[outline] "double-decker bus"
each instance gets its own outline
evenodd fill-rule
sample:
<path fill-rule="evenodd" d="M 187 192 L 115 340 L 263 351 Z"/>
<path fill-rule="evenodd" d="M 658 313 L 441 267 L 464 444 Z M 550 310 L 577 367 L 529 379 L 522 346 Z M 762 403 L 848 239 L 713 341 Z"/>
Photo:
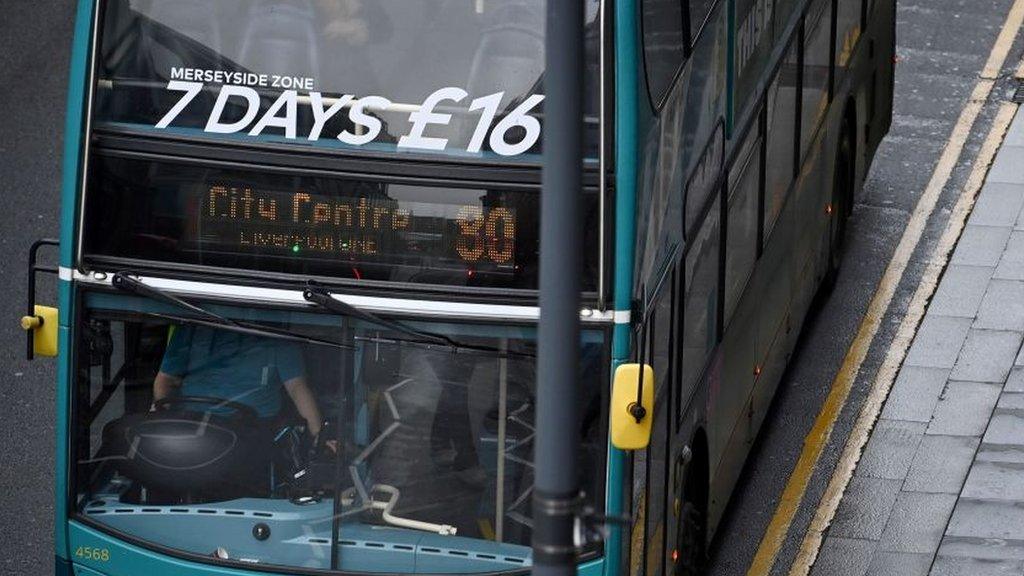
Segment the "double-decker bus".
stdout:
<path fill-rule="evenodd" d="M 298 574 L 528 573 L 531 565 L 533 467 L 532 457 L 538 288 L 538 221 L 544 117 L 544 100 L 545 2 L 541 0 L 78 0 L 68 104 L 56 308 L 34 304 L 34 279 L 24 320 L 31 352 L 58 356 L 55 572 L 82 576 Z M 894 0 L 585 0 L 585 150 L 583 198 L 584 272 L 579 347 L 579 468 L 584 504 L 598 515 L 631 515 L 632 525 L 611 527 L 603 541 L 581 542 L 580 574 L 696 574 L 814 296 L 839 265 L 845 217 L 891 115 Z"/>

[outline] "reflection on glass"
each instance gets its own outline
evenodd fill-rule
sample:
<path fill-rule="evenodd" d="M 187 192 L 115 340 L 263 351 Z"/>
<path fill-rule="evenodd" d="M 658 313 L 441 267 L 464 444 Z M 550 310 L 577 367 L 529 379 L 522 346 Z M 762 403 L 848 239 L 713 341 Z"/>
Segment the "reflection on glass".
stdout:
<path fill-rule="evenodd" d="M 408 341 L 408 337 L 332 316 L 267 311 L 222 309 L 235 317 L 337 344 L 329 345 L 273 339 L 146 313 L 94 309 L 86 314 L 78 347 L 79 364 L 76 393 L 76 489 L 78 510 L 85 519 L 139 540 L 211 560 L 361 572 L 416 573 L 473 573 L 523 569 L 531 564 L 530 554 L 534 396 L 534 328 L 509 326 L 427 325 L 422 328 L 507 352 L 455 352 Z M 601 410 L 606 357 L 602 333 L 583 335 L 581 481 L 596 505 L 600 503 L 604 450 Z M 122 297 L 116 301 L 138 310 L 153 305 Z"/>
<path fill-rule="evenodd" d="M 188 135 L 231 136 L 330 147 L 362 147 L 374 150 L 448 154 L 497 159 L 540 154 L 539 119 L 543 119 L 545 0 L 111 0 L 105 9 L 101 45 L 97 115 L 100 125 L 118 123 L 157 128 Z M 587 111 L 592 132 L 592 155 L 596 155 L 596 126 L 599 37 L 597 0 L 587 0 Z M 196 91 L 168 84 L 172 82 L 196 82 Z M 416 124 L 417 110 L 421 113 L 430 123 Z"/>

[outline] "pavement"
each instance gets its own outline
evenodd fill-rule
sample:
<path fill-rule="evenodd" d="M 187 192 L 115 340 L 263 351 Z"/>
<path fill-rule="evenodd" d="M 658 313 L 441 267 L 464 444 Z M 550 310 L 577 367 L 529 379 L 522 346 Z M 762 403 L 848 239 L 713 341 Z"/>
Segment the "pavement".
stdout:
<path fill-rule="evenodd" d="M 970 217 L 917 332 L 827 534 L 811 576 L 952 576 L 1024 575 L 1024 351 L 1020 350 L 1024 339 L 1024 112 L 1018 112 L 989 172 Z"/>

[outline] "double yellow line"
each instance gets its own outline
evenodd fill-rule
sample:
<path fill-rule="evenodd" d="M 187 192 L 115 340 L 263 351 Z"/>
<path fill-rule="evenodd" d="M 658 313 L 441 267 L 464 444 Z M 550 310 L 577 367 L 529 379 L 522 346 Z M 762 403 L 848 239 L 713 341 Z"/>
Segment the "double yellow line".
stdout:
<path fill-rule="evenodd" d="M 804 441 L 804 446 L 746 576 L 767 576 L 771 571 L 784 544 L 818 461 L 829 439 L 866 356 L 928 222 L 991 92 L 1024 20 L 1024 0 L 1015 0 L 970 97 L 955 125 L 929 181 L 916 206 L 881 280 L 814 424 Z M 999 113 L 939 243 L 874 383 L 795 560 L 789 571 L 790 576 L 806 576 L 816 558 L 824 531 L 830 523 L 868 438 L 930 297 L 983 181 L 988 167 L 1016 110 L 1015 106 L 1004 104 Z"/>

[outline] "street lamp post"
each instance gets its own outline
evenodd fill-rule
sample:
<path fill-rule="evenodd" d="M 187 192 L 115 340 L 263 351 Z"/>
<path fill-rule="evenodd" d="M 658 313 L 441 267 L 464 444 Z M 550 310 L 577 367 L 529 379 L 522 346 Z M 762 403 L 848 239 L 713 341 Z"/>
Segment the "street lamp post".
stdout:
<path fill-rule="evenodd" d="M 540 250 L 540 318 L 538 338 L 537 389 L 533 550 L 533 574 L 537 576 L 572 576 L 576 573 L 577 552 L 574 529 L 578 514 L 579 494 L 577 463 L 579 439 L 578 412 L 580 285 L 582 254 L 580 207 L 583 135 L 582 126 L 584 31 L 583 0 L 548 0 L 547 5 L 544 125 Z"/>

